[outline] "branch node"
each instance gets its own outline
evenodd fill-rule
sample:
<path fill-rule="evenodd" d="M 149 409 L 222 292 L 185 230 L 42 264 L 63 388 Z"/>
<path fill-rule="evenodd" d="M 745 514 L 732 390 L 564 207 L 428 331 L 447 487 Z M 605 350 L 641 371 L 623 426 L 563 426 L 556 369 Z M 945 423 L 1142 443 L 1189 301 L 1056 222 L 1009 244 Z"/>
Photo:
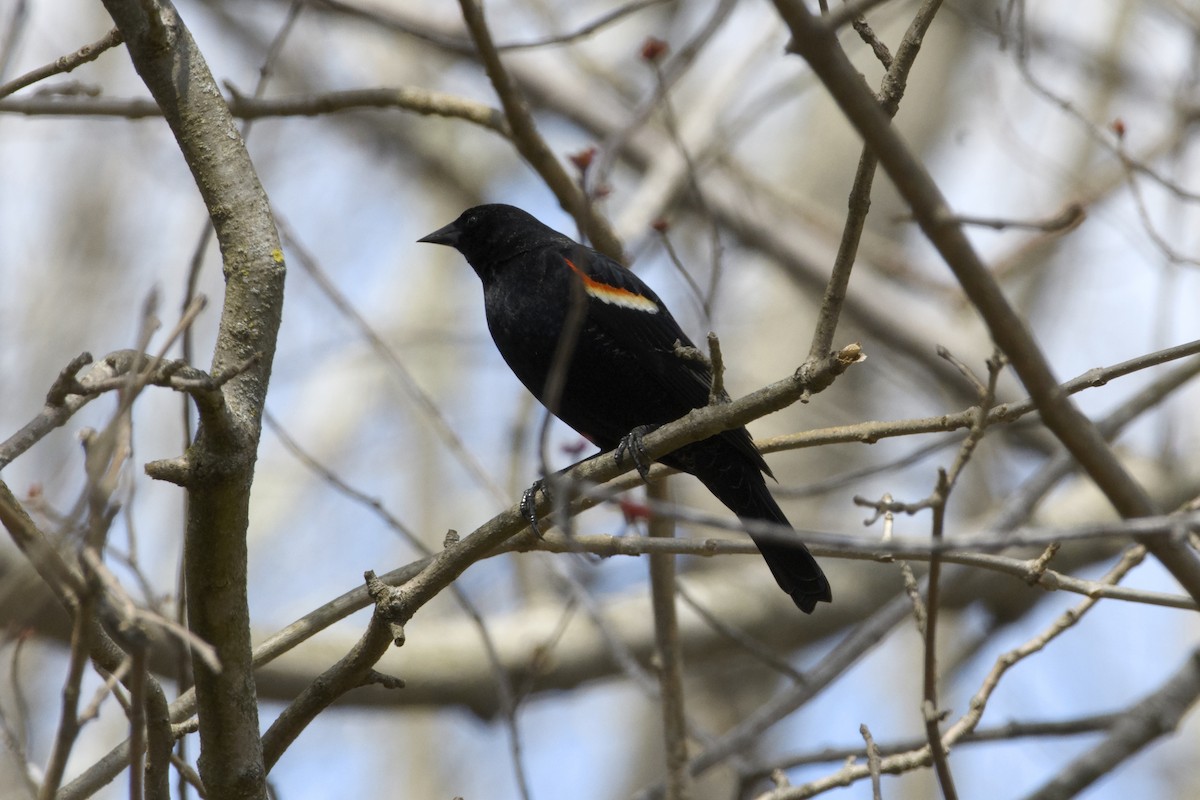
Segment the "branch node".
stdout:
<path fill-rule="evenodd" d="M 406 687 L 405 681 L 398 677 L 387 675 L 372 669 L 367 672 L 360 685 L 364 686 L 371 685 L 379 685 L 386 689 L 402 689 Z"/>
<path fill-rule="evenodd" d="M 969 366 L 955 356 L 944 346 L 938 344 L 936 348 L 937 355 L 948 362 L 957 369 L 962 376 L 970 383 L 975 390 L 978 396 L 983 396 L 987 390 L 984 384 Z M 989 370 L 992 362 L 989 359 Z"/>
<path fill-rule="evenodd" d="M 693 346 L 684 345 L 680 339 L 676 339 L 674 343 L 674 354 L 681 359 L 692 361 L 702 364 L 705 368 L 712 369 L 712 364 L 708 357 L 700 350 Z"/>
<path fill-rule="evenodd" d="M 61 407 L 65 402 L 67 396 L 73 394 L 82 394 L 86 391 L 75 376 L 85 366 L 93 361 L 91 353 L 85 351 L 71 360 L 61 371 L 48 391 L 46 398 L 46 404 L 53 407 Z"/>
<path fill-rule="evenodd" d="M 813 394 L 817 394 L 830 386 L 835 379 L 842 374 L 852 365 L 867 360 L 860 343 L 854 342 L 820 359 L 808 359 L 794 372 L 794 378 L 803 389 L 799 402 L 807 403 Z"/>
<path fill-rule="evenodd" d="M 932 701 L 926 700 L 922 702 L 922 711 L 924 719 L 928 723 L 940 723 L 949 717 L 950 713 L 949 709 L 938 710 Z"/>
<path fill-rule="evenodd" d="M 710 388 L 709 405 L 729 403 L 731 399 L 724 386 L 724 376 L 725 368 L 719 338 L 715 332 L 710 331 L 707 335 L 707 340 L 709 351 L 710 368 L 712 372 L 712 382 Z"/>
<path fill-rule="evenodd" d="M 1048 545 L 1041 555 L 1029 562 L 1029 570 L 1025 579 L 1030 586 L 1041 584 L 1044 588 L 1052 590 L 1057 588 L 1057 580 L 1047 574 L 1048 565 L 1060 548 L 1060 544 L 1056 542 Z"/>
<path fill-rule="evenodd" d="M 407 598 L 403 590 L 388 585 L 379 578 L 373 570 L 369 570 L 364 573 L 367 591 L 375 604 L 375 617 L 387 626 L 393 642 L 397 647 L 403 646 L 406 639 L 404 623 L 409 617 Z"/>
<path fill-rule="evenodd" d="M 719 405 L 731 402 L 731 398 L 724 386 L 724 374 L 725 370 L 719 338 L 716 333 L 710 331 L 707 335 L 709 354 L 705 355 L 701 350 L 693 346 L 684 345 L 681 340 L 676 340 L 674 344 L 674 352 L 677 357 L 701 364 L 710 374 L 709 405 Z"/>
<path fill-rule="evenodd" d="M 152 479 L 168 482 L 186 488 L 191 484 L 194 476 L 191 463 L 185 455 L 177 458 L 159 460 L 148 462 L 144 468 L 145 473 Z"/>

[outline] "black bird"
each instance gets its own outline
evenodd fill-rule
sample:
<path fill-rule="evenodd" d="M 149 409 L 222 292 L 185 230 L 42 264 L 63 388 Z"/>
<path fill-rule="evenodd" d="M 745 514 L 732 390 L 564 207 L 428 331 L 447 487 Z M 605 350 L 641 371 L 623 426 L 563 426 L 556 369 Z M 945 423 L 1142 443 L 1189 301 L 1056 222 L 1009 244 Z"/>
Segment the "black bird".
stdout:
<path fill-rule="evenodd" d="M 487 324 L 500 353 L 521 382 L 563 421 L 605 451 L 619 447 L 628 435 L 673 421 L 708 403 L 711 371 L 700 362 L 677 355 L 675 343 L 692 344 L 658 296 L 639 277 L 615 261 L 556 232 L 519 208 L 497 204 L 469 208 L 456 220 L 418 241 L 455 247 L 463 255 L 482 280 Z M 683 447 L 660 459 L 665 464 L 696 476 L 720 501 L 741 518 L 791 526 L 768 490 L 762 473 L 772 474 L 743 427 Z M 750 534 L 778 583 L 802 611 L 810 614 L 818 601 L 831 601 L 831 590 L 825 575 L 802 542 Z M 568 327 L 575 338 L 566 345 L 569 364 L 555 399 L 548 394 L 548 381 L 556 363 L 556 353 Z"/>

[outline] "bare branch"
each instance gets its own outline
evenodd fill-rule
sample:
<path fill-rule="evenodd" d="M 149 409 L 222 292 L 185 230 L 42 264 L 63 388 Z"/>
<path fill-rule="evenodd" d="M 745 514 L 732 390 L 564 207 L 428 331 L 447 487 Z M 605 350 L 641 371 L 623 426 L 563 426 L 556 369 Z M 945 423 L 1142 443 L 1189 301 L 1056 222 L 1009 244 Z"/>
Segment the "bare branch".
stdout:
<path fill-rule="evenodd" d="M 672 554 L 653 554 L 649 560 L 651 595 L 654 624 L 664 744 L 667 800 L 684 800 L 691 794 L 689 777 L 686 770 L 688 756 L 682 654 L 675 602 L 675 559 Z M 670 516 L 658 514 L 651 517 L 649 535 L 655 539 L 672 539 L 674 535 L 674 521 Z M 667 496 L 666 483 L 650 485 L 647 490 L 650 498 L 665 501 Z"/>
<path fill-rule="evenodd" d="M 223 670 L 215 673 L 198 657 L 192 663 L 202 710 L 200 772 L 212 796 L 254 799 L 265 798 L 265 779 L 252 666 L 246 586 L 246 539 L 250 486 L 261 428 L 261 414 L 272 366 L 282 306 L 284 269 L 282 252 L 265 195 L 226 105 L 198 47 L 172 6 L 153 0 L 105 0 L 105 5 L 123 35 L 134 66 L 165 115 L 209 211 L 225 261 L 226 291 L 211 372 L 218 375 L 253 358 L 255 364 L 220 388 L 226 413 L 212 415 L 215 424 L 206 424 L 185 457 L 190 470 L 187 532 L 185 538 L 188 613 L 191 629 L 215 648 Z"/>
<path fill-rule="evenodd" d="M 1062 234 L 1072 231 L 1083 223 L 1087 216 L 1084 205 L 1073 202 L 1066 205 L 1062 210 L 1050 217 L 1042 220 L 1023 220 L 960 215 L 952 218 L 955 223 L 966 226 L 984 227 L 999 231 L 1004 230 L 1032 230 L 1050 234 Z"/>
<path fill-rule="evenodd" d="M 1103 741 L 1065 766 L 1052 780 L 1028 796 L 1028 800 L 1055 800 L 1072 797 L 1162 737 L 1177 730 L 1184 716 L 1200 698 L 1200 650 L 1195 650 L 1172 676 L 1157 690 L 1133 703 L 1112 725 Z"/>
<path fill-rule="evenodd" d="M 84 64 L 93 61 L 106 51 L 122 43 L 123 39 L 119 30 L 114 28 L 99 40 L 83 47 L 71 54 L 57 59 L 53 62 L 0 85 L 0 98 L 3 98 L 25 87 L 54 75 L 67 73 Z"/>
<path fill-rule="evenodd" d="M 459 0 L 466 24 L 494 88 L 499 97 L 512 132 L 512 142 L 524 159 L 538 172 L 564 209 L 576 219 L 581 229 L 597 249 L 619 261 L 624 261 L 622 245 L 606 221 L 585 198 L 579 188 L 540 135 L 524 98 L 502 63 L 487 26 L 482 9 L 476 0 Z"/>
<path fill-rule="evenodd" d="M 497 50 L 502 52 L 507 51 L 542 48 L 570 44 L 586 38 L 599 31 L 621 20 L 646 8 L 666 2 L 666 0 L 631 0 L 573 31 L 565 34 L 550 36 L 524 42 L 502 43 L 497 45 Z"/>
<path fill-rule="evenodd" d="M 947 203 L 928 173 L 903 143 L 828 29 L 822 26 L 799 0 L 775 0 L 776 6 L 792 33 L 794 48 L 804 56 L 875 153 L 912 210 L 927 237 L 952 270 L 1037 405 L 1043 421 L 1075 457 L 1124 517 L 1154 514 L 1153 504 L 1142 488 L 1128 475 L 1091 421 L 1059 391 L 1051 368 L 1023 320 L 1018 316 L 963 233 L 961 226 L 954 224 Z M 1152 552 L 1194 597 L 1200 598 L 1200 557 L 1181 544 L 1164 541 L 1147 542 Z"/>

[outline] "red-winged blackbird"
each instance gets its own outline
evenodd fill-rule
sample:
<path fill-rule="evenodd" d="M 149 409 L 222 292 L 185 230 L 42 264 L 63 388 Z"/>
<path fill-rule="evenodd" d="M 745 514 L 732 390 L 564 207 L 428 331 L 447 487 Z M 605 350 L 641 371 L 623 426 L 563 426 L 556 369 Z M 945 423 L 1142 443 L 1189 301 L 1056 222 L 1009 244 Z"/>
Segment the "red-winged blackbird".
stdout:
<path fill-rule="evenodd" d="M 495 204 L 467 209 L 457 220 L 418 241 L 452 246 L 463 254 L 483 282 L 486 320 L 499 351 L 518 378 L 563 421 L 605 451 L 618 447 L 627 435 L 673 421 L 708 402 L 712 373 L 703 363 L 678 355 L 675 343 L 692 344 L 657 295 L 633 273 L 611 259 L 547 227 L 526 212 L 512 206 Z M 743 427 L 682 447 L 659 460 L 696 477 L 739 518 L 790 525 L 768 490 L 762 473 L 772 474 Z M 802 611 L 810 614 L 818 601 L 832 600 L 828 580 L 803 544 L 751 534 L 778 583 Z M 569 364 L 556 398 L 548 396 L 548 385 L 564 335 L 569 328 L 574 338 L 564 348 Z"/>

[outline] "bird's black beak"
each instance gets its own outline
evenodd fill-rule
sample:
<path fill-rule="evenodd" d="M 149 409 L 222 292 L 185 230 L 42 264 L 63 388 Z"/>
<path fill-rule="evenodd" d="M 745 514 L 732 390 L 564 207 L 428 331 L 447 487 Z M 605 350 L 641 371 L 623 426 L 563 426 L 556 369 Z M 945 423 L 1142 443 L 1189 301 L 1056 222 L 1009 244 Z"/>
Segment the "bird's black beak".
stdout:
<path fill-rule="evenodd" d="M 454 221 L 445 226 L 417 240 L 420 243 L 431 243 L 453 247 L 457 247 L 461 237 L 461 232 Z"/>

